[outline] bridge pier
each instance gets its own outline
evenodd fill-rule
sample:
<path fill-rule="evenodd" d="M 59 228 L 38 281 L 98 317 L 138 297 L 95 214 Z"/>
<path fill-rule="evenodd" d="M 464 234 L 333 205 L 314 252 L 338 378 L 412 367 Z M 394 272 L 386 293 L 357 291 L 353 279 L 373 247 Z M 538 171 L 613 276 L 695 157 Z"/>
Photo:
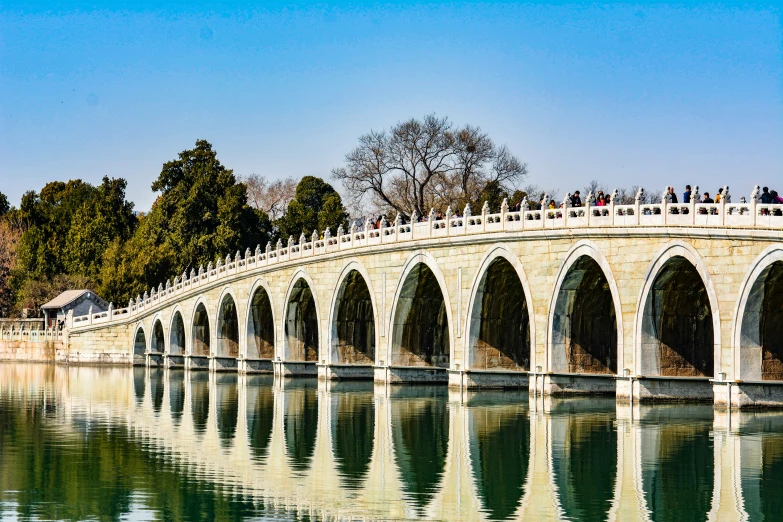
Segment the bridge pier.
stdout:
<path fill-rule="evenodd" d="M 145 362 L 147 367 L 163 367 L 165 362 L 163 353 L 153 352 L 147 352 L 145 355 Z"/>
<path fill-rule="evenodd" d="M 273 362 L 274 366 L 274 374 L 276 378 L 295 377 L 315 377 L 319 374 L 315 362 L 305 361 L 286 361 L 276 360 Z"/>
<path fill-rule="evenodd" d="M 372 381 L 374 378 L 374 369 L 372 365 L 358 364 L 320 364 L 317 365 L 317 372 L 319 380 L 365 380 Z"/>
<path fill-rule="evenodd" d="M 178 355 L 164 354 L 164 366 L 169 369 L 181 369 L 185 367 L 185 357 L 182 355 Z"/>
<path fill-rule="evenodd" d="M 185 368 L 189 370 L 210 370 L 209 358 L 208 356 L 196 355 L 184 355 L 185 364 Z"/>
<path fill-rule="evenodd" d="M 239 369 L 238 359 L 235 357 L 231 357 L 212 356 L 210 359 L 210 370 L 213 372 L 237 372 Z"/>
<path fill-rule="evenodd" d="M 449 370 L 448 382 L 450 388 L 457 389 L 516 389 L 529 388 L 530 384 L 529 372 L 517 371 L 475 370 L 464 370 L 456 369 L 454 370 Z"/>
<path fill-rule="evenodd" d="M 240 373 L 249 374 L 274 374 L 274 365 L 272 359 L 245 358 L 239 360 L 239 369 Z"/>

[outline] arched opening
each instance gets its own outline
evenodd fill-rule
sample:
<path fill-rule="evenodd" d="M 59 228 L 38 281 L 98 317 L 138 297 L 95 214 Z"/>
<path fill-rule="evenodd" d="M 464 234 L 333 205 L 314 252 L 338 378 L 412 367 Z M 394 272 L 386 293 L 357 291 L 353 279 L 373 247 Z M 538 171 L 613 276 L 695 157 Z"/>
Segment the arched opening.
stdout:
<path fill-rule="evenodd" d="M 553 370 L 559 372 L 601 374 L 611 374 L 617 372 L 617 329 L 614 302 L 608 280 L 601 267 L 592 257 L 584 255 L 580 257 L 569 269 L 562 281 L 558 291 L 552 326 L 552 352 Z"/>
<path fill-rule="evenodd" d="M 153 329 L 151 340 L 151 352 L 156 353 L 164 353 L 165 349 L 165 340 L 163 328 L 162 324 L 160 320 L 156 320 Z"/>
<path fill-rule="evenodd" d="M 203 433 L 206 429 L 209 413 L 209 374 L 198 372 L 191 373 L 191 412 L 194 429 L 196 433 Z"/>
<path fill-rule="evenodd" d="M 561 506 L 566 520 L 595 521 L 606 521 L 615 496 L 615 486 L 617 471 L 617 438 L 616 419 L 614 413 L 616 406 L 615 401 L 599 401 L 591 399 L 583 407 L 599 411 L 573 411 L 571 404 L 565 414 L 553 416 L 552 434 L 561 440 L 553 440 L 552 446 L 554 474 Z"/>
<path fill-rule="evenodd" d="M 749 293 L 741 319 L 740 347 L 741 355 L 741 380 L 783 380 L 783 261 L 776 261 L 765 268 L 753 283 Z"/>
<path fill-rule="evenodd" d="M 332 328 L 332 362 L 347 364 L 375 364 L 375 326 L 373 305 L 369 289 L 362 275 L 356 270 L 352 270 L 343 280 L 338 291 L 336 302 L 336 311 Z"/>
<path fill-rule="evenodd" d="M 472 306 L 470 326 L 470 337 L 471 355 L 470 368 L 488 370 L 501 370 L 524 371 L 529 369 L 530 351 L 530 338 L 528 309 L 522 284 L 514 268 L 508 260 L 499 257 L 492 261 L 482 276 Z"/>
<path fill-rule="evenodd" d="M 503 520 L 511 518 L 516 512 L 525 491 L 525 486 L 530 460 L 530 417 L 522 402 L 527 397 L 512 395 L 520 403 L 512 404 L 497 404 L 508 399 L 506 394 L 500 399 L 495 394 L 487 398 L 478 395 L 468 403 L 470 415 L 469 431 L 470 457 L 472 472 L 483 510 L 491 520 Z"/>
<path fill-rule="evenodd" d="M 192 355 L 199 356 L 210 356 L 210 333 L 209 320 L 206 308 L 203 303 L 199 303 L 194 314 L 193 327 L 193 332 Z"/>
<path fill-rule="evenodd" d="M 318 321 L 314 297 L 310 288 L 306 281 L 300 278 L 295 284 L 291 292 L 287 307 L 285 330 L 287 345 L 287 356 L 289 361 L 318 361 Z"/>
<path fill-rule="evenodd" d="M 223 357 L 238 357 L 239 353 L 239 331 L 237 309 L 233 298 L 230 294 L 226 294 L 221 303 L 218 315 L 217 330 L 217 338 L 216 355 Z"/>
<path fill-rule="evenodd" d="M 235 435 L 238 418 L 239 401 L 238 390 L 238 377 L 235 375 L 219 375 L 215 377 L 216 383 L 216 412 L 218 433 L 222 447 L 229 447 Z"/>
<path fill-rule="evenodd" d="M 708 295 L 704 282 L 693 264 L 682 256 L 672 256 L 660 269 L 647 295 L 642 322 L 642 372 L 647 375 L 655 375 L 679 377 L 712 377 L 714 373 L 714 344 L 713 319 Z"/>
<path fill-rule="evenodd" d="M 446 391 L 432 387 L 401 388 L 393 397 L 391 408 L 392 421 L 391 426 L 395 460 L 401 476 L 405 497 L 410 500 L 421 517 L 438 490 L 445 468 L 449 442 L 449 411 Z"/>
<path fill-rule="evenodd" d="M 134 346 L 133 351 L 134 355 L 139 355 L 143 356 L 146 352 L 146 340 L 144 332 L 142 328 L 138 328 L 135 335 L 134 340 Z"/>
<path fill-rule="evenodd" d="M 393 338 L 391 364 L 399 366 L 431 366 L 448 368 L 450 360 L 450 343 L 445 299 L 439 283 L 434 273 L 425 263 L 419 263 L 408 274 L 401 289 L 395 311 L 393 327 Z"/>
<path fill-rule="evenodd" d="M 247 340 L 247 357 L 251 359 L 274 359 L 274 326 L 271 303 L 268 293 L 263 287 L 259 287 L 254 293 L 251 299 L 248 321 Z"/>
<path fill-rule="evenodd" d="M 286 390 L 285 400 L 284 429 L 286 452 L 290 460 L 291 469 L 301 472 L 308 470 L 315 450 L 318 419 L 318 400 L 317 391 L 314 383 L 307 381 L 295 381 L 294 385 Z"/>
<path fill-rule="evenodd" d="M 337 471 L 343 484 L 347 489 L 356 490 L 363 487 L 369 469 L 374 443 L 375 415 L 375 405 L 372 385 L 368 388 L 360 385 L 350 384 L 337 393 L 333 403 L 336 407 L 335 421 L 332 427 L 333 450 Z"/>
<path fill-rule="evenodd" d="M 250 450 L 254 460 L 260 461 L 267 457 L 269 450 L 269 443 L 271 439 L 273 426 L 274 405 L 273 378 L 269 376 L 248 376 L 247 381 L 247 433 Z"/>
<path fill-rule="evenodd" d="M 170 335 L 169 354 L 172 355 L 182 355 L 185 351 L 185 333 L 184 324 L 181 313 L 178 310 L 174 315 L 172 322 Z"/>

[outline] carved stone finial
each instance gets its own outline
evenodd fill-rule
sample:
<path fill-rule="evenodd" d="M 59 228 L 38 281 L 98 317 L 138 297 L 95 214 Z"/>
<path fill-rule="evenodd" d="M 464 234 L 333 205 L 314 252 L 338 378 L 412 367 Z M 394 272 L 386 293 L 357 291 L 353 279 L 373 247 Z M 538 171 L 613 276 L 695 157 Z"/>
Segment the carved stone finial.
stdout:
<path fill-rule="evenodd" d="M 227 254 L 225 260 L 225 265 L 226 265 L 230 264 L 231 260 L 232 260 L 230 254 Z M 238 259 L 239 256 L 238 255 L 236 259 L 235 257 L 235 260 Z"/>
<path fill-rule="evenodd" d="M 572 195 L 570 192 L 566 194 L 564 198 L 563 203 L 564 208 L 570 208 L 571 206 L 571 199 Z M 586 198 L 586 202 L 589 202 L 589 198 Z"/>
<path fill-rule="evenodd" d="M 637 191 L 636 195 L 635 196 L 635 203 L 638 204 L 642 202 L 643 202 L 645 193 L 644 189 L 641 186 Z"/>
<path fill-rule="evenodd" d="M 292 235 L 289 235 L 288 242 L 287 244 L 289 248 L 294 244 L 294 239 Z"/>
<path fill-rule="evenodd" d="M 255 255 L 258 256 L 262 253 L 262 252 L 260 244 L 259 243 L 256 247 L 255 251 Z"/>
<path fill-rule="evenodd" d="M 417 222 L 419 217 L 417 211 L 414 209 L 411 213 L 411 223 L 415 223 Z"/>
<path fill-rule="evenodd" d="M 447 207 L 446 214 L 447 219 L 453 216 L 453 211 L 451 207 L 451 205 L 450 205 Z"/>
<path fill-rule="evenodd" d="M 750 201 L 753 202 L 757 202 L 759 198 L 759 193 L 760 187 L 759 185 L 755 185 L 751 193 L 750 197 Z"/>
<path fill-rule="evenodd" d="M 145 289 L 145 294 L 144 292 L 143 297 L 144 301 L 146 301 L 149 297 L 149 295 L 147 291 Z"/>
<path fill-rule="evenodd" d="M 337 235 L 338 237 L 344 235 L 344 232 L 342 224 L 341 223 L 338 227 L 337 231 Z"/>
<path fill-rule="evenodd" d="M 697 184 L 692 192 L 691 199 L 691 201 L 694 202 L 698 203 L 701 199 L 701 195 L 699 191 L 699 187 Z"/>
<path fill-rule="evenodd" d="M 529 203 L 527 195 L 525 195 L 520 203 L 520 209 L 521 211 L 525 211 L 529 210 Z"/>
<path fill-rule="evenodd" d="M 306 242 L 306 238 L 304 234 L 304 232 L 303 231 L 300 235 L 299 240 L 299 244 L 302 245 Z"/>
<path fill-rule="evenodd" d="M 244 258 L 246 262 L 251 256 L 251 250 L 247 247 L 245 252 L 245 256 Z"/>
<path fill-rule="evenodd" d="M 380 226 L 381 229 L 389 227 L 388 226 L 388 221 L 387 221 L 385 216 L 382 216 Z"/>
<path fill-rule="evenodd" d="M 724 187 L 721 201 L 725 203 L 731 203 L 731 195 L 729 191 L 729 187 L 728 185 L 724 186 Z"/>
<path fill-rule="evenodd" d="M 324 231 L 324 239 L 328 239 L 331 238 L 331 232 L 329 227 L 327 227 Z"/>
<path fill-rule="evenodd" d="M 161 282 L 158 287 L 158 293 L 162 292 L 164 288 L 163 284 Z M 170 283 L 167 279 L 166 287 L 169 287 L 170 285 Z"/>
<path fill-rule="evenodd" d="M 436 214 L 433 207 L 430 211 L 429 214 L 429 221 L 434 221 Z"/>
<path fill-rule="evenodd" d="M 317 230 L 313 230 L 311 237 L 311 240 L 314 244 L 318 239 L 318 234 Z"/>
<path fill-rule="evenodd" d="M 485 200 L 482 207 L 482 214 L 489 214 L 490 212 L 489 204 L 487 200 Z"/>
<path fill-rule="evenodd" d="M 471 216 L 472 215 L 472 211 L 469 203 L 467 203 L 464 208 L 463 211 L 463 217 L 467 218 Z"/>
<path fill-rule="evenodd" d="M 268 241 L 265 248 L 265 253 L 268 255 L 271 251 L 272 247 L 271 246 L 271 241 Z"/>
<path fill-rule="evenodd" d="M 133 307 L 134 303 L 134 299 L 132 298 L 130 298 L 128 306 L 129 309 Z"/>
<path fill-rule="evenodd" d="M 507 197 L 502 200 L 501 207 L 501 212 L 506 213 L 509 211 L 509 206 Z"/>
<path fill-rule="evenodd" d="M 670 186 L 667 186 L 663 193 L 661 197 L 661 204 L 667 203 L 671 202 L 671 197 L 669 193 Z"/>
<path fill-rule="evenodd" d="M 278 250 L 278 251 L 282 249 L 282 241 L 279 237 L 276 246 L 276 250 Z"/>
<path fill-rule="evenodd" d="M 585 203 L 591 206 L 593 206 L 595 202 L 595 197 L 592 191 L 588 191 L 588 193 L 586 197 Z"/>
<path fill-rule="evenodd" d="M 618 189 L 614 189 L 611 195 L 610 203 L 615 203 L 615 200 L 618 194 Z"/>

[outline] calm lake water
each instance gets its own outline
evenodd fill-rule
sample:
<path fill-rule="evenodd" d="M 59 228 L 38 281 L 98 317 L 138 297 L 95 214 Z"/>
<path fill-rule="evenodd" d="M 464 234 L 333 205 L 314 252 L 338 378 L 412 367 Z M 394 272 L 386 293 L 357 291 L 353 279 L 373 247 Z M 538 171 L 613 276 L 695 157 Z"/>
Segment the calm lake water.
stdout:
<path fill-rule="evenodd" d="M 462 393 L 439 387 L 387 387 L 364 383 L 321 383 L 308 379 L 274 382 L 272 378 L 140 369 L 67 368 L 41 365 L 0 365 L 0 519 L 131 520 L 345 520 L 429 519 L 434 520 L 783 520 L 783 413 L 731 413 L 716 411 L 709 405 L 630 406 L 598 399 L 530 400 L 526 393 L 502 392 Z"/>

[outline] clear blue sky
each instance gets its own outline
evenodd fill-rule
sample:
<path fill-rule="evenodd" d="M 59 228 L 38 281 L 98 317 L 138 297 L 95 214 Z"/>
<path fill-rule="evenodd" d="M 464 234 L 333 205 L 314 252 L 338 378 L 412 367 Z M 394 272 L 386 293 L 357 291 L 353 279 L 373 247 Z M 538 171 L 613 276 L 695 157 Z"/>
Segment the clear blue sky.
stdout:
<path fill-rule="evenodd" d="M 150 188 L 163 163 L 202 137 L 212 142 L 222 162 L 239 174 L 255 172 L 270 177 L 314 175 L 326 177 L 365 132 L 433 112 L 457 122 L 478 125 L 529 163 L 531 181 L 566 192 L 596 179 L 609 186 L 681 186 L 689 182 L 711 190 L 728 182 L 735 196 L 748 194 L 755 182 L 783 188 L 783 67 L 781 10 L 769 4 L 669 4 L 589 4 L 361 3 L 260 3 L 261 7 L 247 10 L 244 2 L 177 2 L 163 9 L 140 2 L 101 5 L 4 1 L 0 5 L 0 189 L 16 205 L 25 190 L 41 188 L 47 181 L 79 178 L 96 183 L 105 175 L 129 179 L 128 195 L 140 210 L 148 209 L 155 197 Z"/>

